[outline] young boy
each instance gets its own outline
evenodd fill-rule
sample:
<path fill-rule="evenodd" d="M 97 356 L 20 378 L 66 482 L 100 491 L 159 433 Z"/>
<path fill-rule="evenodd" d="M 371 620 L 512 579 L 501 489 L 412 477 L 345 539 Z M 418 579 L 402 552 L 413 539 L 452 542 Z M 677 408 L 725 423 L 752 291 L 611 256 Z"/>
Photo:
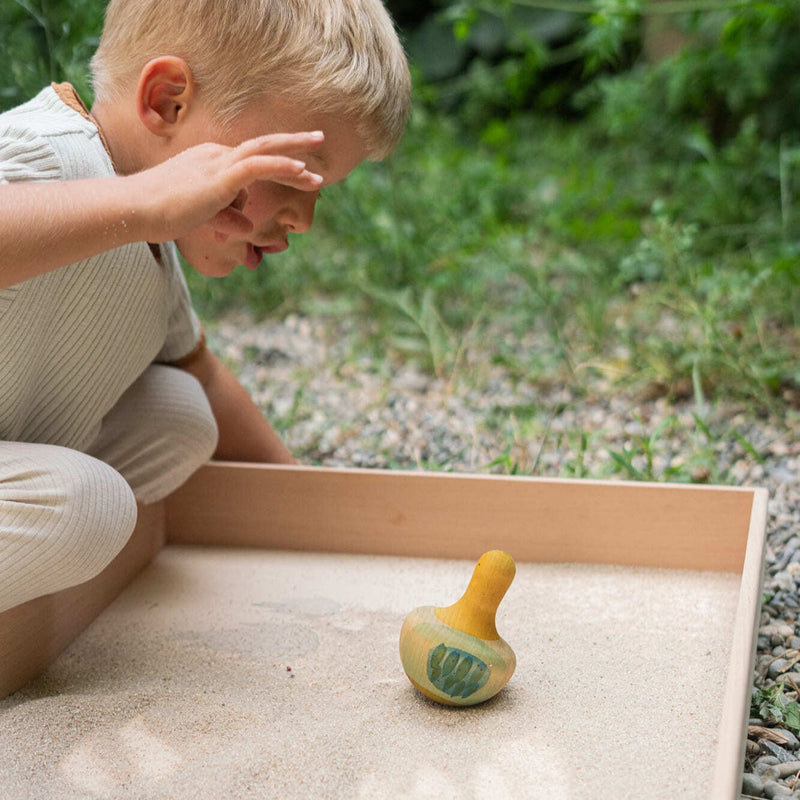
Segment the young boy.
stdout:
<path fill-rule="evenodd" d="M 191 266 L 208 277 L 226 276 L 239 263 L 256 270 L 264 255 L 288 248 L 288 234 L 308 231 L 321 187 L 340 181 L 363 160 L 387 156 L 402 135 L 410 108 L 407 60 L 381 0 L 110 0 L 100 44 L 92 63 L 95 99 L 90 113 L 67 83 L 49 87 L 27 103 L 0 116 L 0 609 L 85 581 L 106 566 L 128 539 L 136 520 L 136 504 L 156 501 L 175 489 L 208 458 L 287 463 L 293 459 L 234 377 L 206 347 L 180 271 L 176 247 Z"/>

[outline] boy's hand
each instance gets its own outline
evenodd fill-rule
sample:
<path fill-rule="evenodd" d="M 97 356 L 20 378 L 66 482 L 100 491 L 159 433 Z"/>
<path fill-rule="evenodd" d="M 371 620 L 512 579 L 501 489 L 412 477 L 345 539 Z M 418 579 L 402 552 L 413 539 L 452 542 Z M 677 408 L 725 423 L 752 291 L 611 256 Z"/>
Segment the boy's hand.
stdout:
<path fill-rule="evenodd" d="M 317 148 L 324 139 L 320 131 L 286 134 L 273 134 L 248 140 L 235 147 L 209 143 L 190 148 L 154 167 L 126 177 L 134 198 L 151 198 L 146 214 L 149 219 L 145 224 L 151 230 L 146 237 L 148 241 L 161 242 L 178 238 L 208 222 L 213 225 L 218 236 L 249 233 L 254 226 L 241 210 L 246 202 L 246 187 L 257 181 L 273 181 L 304 191 L 318 191 L 323 181 L 323 177 L 308 170 L 301 156 Z"/>
<path fill-rule="evenodd" d="M 250 232 L 253 225 L 243 213 L 247 186 L 256 181 L 275 181 L 302 191 L 319 191 L 323 178 L 307 170 L 302 158 L 320 145 L 324 137 L 318 132 L 267 135 L 243 142 L 235 148 L 212 143 L 195 146 L 154 167 L 127 176 L 60 181 L 29 182 L 0 185 L 0 289 L 134 241 L 162 242 L 180 237 L 208 222 L 213 224 L 219 237 Z"/>

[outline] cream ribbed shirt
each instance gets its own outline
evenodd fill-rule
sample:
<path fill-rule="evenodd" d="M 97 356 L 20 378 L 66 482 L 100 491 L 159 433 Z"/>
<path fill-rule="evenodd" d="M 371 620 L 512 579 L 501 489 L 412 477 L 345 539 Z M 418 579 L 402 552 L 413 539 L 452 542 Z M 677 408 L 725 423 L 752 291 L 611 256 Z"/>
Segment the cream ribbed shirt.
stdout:
<path fill-rule="evenodd" d="M 127 245 L 0 290 L 0 440 L 52 443 L 84 451 L 96 437 L 102 419 L 151 362 L 175 362 L 190 353 L 201 338 L 200 326 L 193 311 L 174 244 L 162 245 L 160 263 L 146 242 Z M 29 102 L 0 115 L 0 182 L 67 180 L 114 175 L 114 169 L 94 123 L 63 102 L 51 86 Z"/>

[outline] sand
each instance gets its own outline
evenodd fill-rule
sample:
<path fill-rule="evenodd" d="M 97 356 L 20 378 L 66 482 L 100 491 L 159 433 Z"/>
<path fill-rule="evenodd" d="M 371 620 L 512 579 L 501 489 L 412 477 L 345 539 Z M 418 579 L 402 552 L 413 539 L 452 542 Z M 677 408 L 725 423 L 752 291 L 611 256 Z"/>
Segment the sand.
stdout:
<path fill-rule="evenodd" d="M 710 781 L 739 584 L 736 575 L 600 566 L 522 564 L 496 618 L 499 631 L 517 653 L 517 671 L 504 691 L 483 705 L 453 710 L 424 699 L 409 685 L 400 665 L 396 642 L 404 615 L 418 605 L 447 605 L 461 596 L 474 564 L 458 561 L 169 547 L 40 679 L 0 703 L 0 799 L 13 800 L 92 798 L 236 798 L 413 800 L 627 798 L 706 798 Z"/>

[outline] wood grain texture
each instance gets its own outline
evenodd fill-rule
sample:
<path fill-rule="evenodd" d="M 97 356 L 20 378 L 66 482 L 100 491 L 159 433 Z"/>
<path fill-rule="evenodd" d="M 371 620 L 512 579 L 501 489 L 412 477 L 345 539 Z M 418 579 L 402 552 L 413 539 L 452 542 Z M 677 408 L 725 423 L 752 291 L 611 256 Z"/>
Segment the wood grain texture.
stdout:
<path fill-rule="evenodd" d="M 476 559 L 489 549 L 504 549 L 518 561 L 598 563 L 737 572 L 743 567 L 754 492 L 746 489 L 656 484 L 340 469 L 216 463 L 205 466 L 167 501 L 168 541 L 184 544 L 229 545 L 385 555 Z"/>
<path fill-rule="evenodd" d="M 746 743 L 746 730 L 750 706 L 750 691 L 755 660 L 763 581 L 768 503 L 768 492 L 764 489 L 754 489 L 745 560 L 743 567 L 730 659 L 718 736 L 719 740 L 713 781 L 714 793 L 713 800 L 735 800 L 739 798 Z"/>
<path fill-rule="evenodd" d="M 129 582 L 160 550 L 164 542 L 164 503 L 140 506 L 137 524 L 130 540 L 106 569 L 94 578 L 80 585 L 37 598 L 0 614 L 0 699 L 16 691 L 41 672 L 95 619 Z"/>

